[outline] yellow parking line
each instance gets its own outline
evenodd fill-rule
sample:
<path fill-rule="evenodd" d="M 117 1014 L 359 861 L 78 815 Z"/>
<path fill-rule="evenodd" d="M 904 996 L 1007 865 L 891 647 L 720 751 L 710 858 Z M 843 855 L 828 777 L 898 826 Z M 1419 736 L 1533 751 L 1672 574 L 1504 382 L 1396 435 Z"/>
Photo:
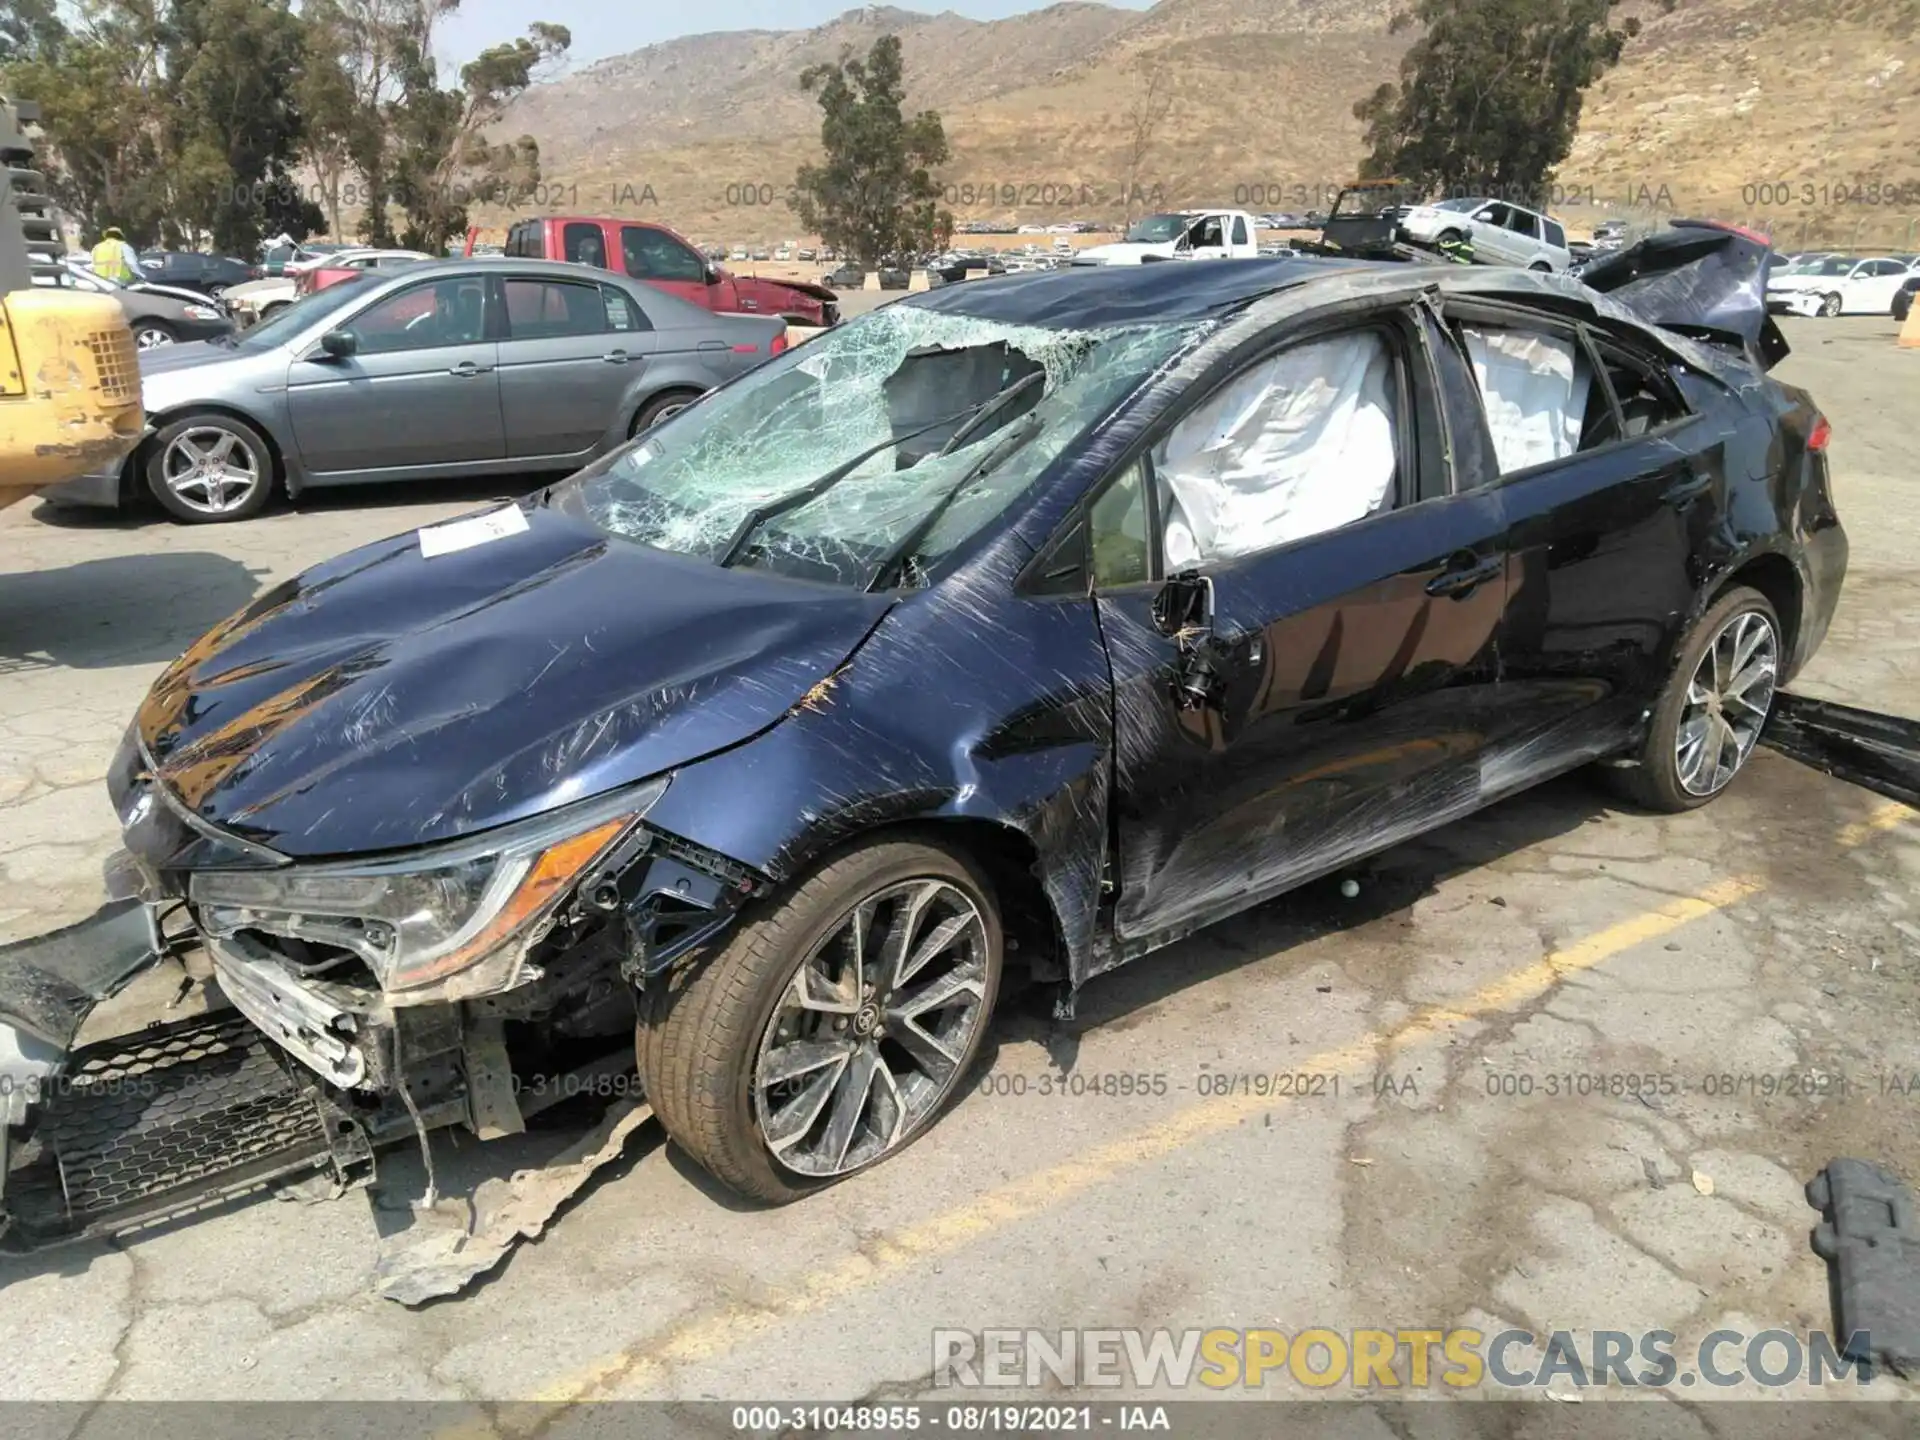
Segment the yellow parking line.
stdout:
<path fill-rule="evenodd" d="M 754 1305 L 733 1305 L 694 1316 L 662 1334 L 606 1356 L 549 1387 L 535 1398 L 540 1405 L 560 1405 L 607 1396 L 616 1385 L 626 1391 L 662 1377 L 674 1367 L 711 1360 L 785 1321 L 818 1312 L 837 1300 L 872 1288 L 921 1261 L 953 1252 L 985 1234 L 1053 1209 L 1065 1201 L 1140 1164 L 1160 1159 L 1204 1137 L 1234 1128 L 1254 1116 L 1286 1107 L 1286 1097 L 1248 1095 L 1212 1099 L 1058 1164 L 995 1187 L 919 1224 L 901 1230 L 790 1287 L 773 1291 Z M 1369 1069 L 1383 1050 L 1412 1043 L 1489 1013 L 1507 1010 L 1541 996 L 1571 976 L 1746 899 L 1765 888 L 1756 877 L 1730 878 L 1584 937 L 1484 986 L 1455 1005 L 1424 1008 L 1398 1027 L 1322 1052 L 1294 1067 L 1304 1072 L 1346 1074 Z M 1892 803 L 1840 831 L 1839 846 L 1852 849 L 1914 814 L 1908 807 Z"/>

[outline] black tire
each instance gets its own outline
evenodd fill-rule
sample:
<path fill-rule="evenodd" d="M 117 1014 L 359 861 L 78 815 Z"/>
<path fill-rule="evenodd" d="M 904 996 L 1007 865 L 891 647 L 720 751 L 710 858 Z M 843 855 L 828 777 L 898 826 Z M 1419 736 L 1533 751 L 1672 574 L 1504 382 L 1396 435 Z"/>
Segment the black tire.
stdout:
<path fill-rule="evenodd" d="M 264 438 L 254 427 L 232 416 L 215 412 L 199 412 L 175 419 L 159 430 L 147 447 L 142 468 L 150 494 L 173 519 L 188 524 L 228 523 L 254 518 L 271 502 L 275 475 L 272 452 Z M 183 497 L 168 477 L 183 459 L 175 444 L 196 431 L 232 438 L 232 451 L 245 453 L 244 464 L 256 478 L 251 488 L 217 510 Z"/>
<path fill-rule="evenodd" d="M 1738 615 L 1757 614 L 1771 627 L 1776 659 L 1774 682 L 1778 683 L 1777 665 L 1784 662 L 1785 638 L 1772 603 L 1757 590 L 1738 585 L 1721 596 L 1693 626 L 1678 652 L 1677 661 L 1653 710 L 1646 737 L 1632 766 L 1610 768 L 1603 772 L 1618 793 L 1639 806 L 1661 813 L 1678 813 L 1700 807 L 1724 792 L 1752 753 L 1749 748 L 1726 778 L 1705 794 L 1689 788 L 1682 782 L 1678 757 L 1679 730 L 1688 707 L 1689 689 L 1710 645 Z"/>
<path fill-rule="evenodd" d="M 224 294 L 227 287 L 223 284 L 216 283 L 209 285 L 206 292 L 209 298 L 218 301 Z"/>
<path fill-rule="evenodd" d="M 1903 292 L 1895 296 L 1891 306 L 1891 315 L 1896 322 L 1904 323 L 1911 310 L 1914 297 L 1910 294 Z"/>
<path fill-rule="evenodd" d="M 636 412 L 629 429 L 629 438 L 635 437 L 699 398 L 701 392 L 689 389 L 666 391 L 651 398 Z"/>
<path fill-rule="evenodd" d="M 1436 236 L 1435 241 L 1436 246 L 1464 243 L 1468 237 L 1464 232 L 1456 228 L 1449 228 Z"/>
<path fill-rule="evenodd" d="M 962 1089 L 988 1029 L 1002 971 L 1003 938 L 991 884 L 970 859 L 930 838 L 891 838 L 857 845 L 827 860 L 784 894 L 759 904 L 740 919 L 722 950 L 648 985 L 641 995 L 636 1040 L 638 1067 L 650 1102 L 671 1138 L 710 1174 L 743 1196 L 774 1204 L 785 1204 L 899 1153 L 930 1128 Z M 940 880 L 966 896 L 980 914 L 986 968 L 979 1018 L 943 1094 L 889 1147 L 858 1165 L 822 1179 L 801 1174 L 776 1160 L 755 1119 L 753 1074 L 760 1047 L 797 972 L 836 932 L 863 900 L 914 879 Z"/>
<path fill-rule="evenodd" d="M 1830 292 L 1823 297 L 1818 313 L 1823 318 L 1831 318 L 1841 316 L 1843 304 L 1842 297 L 1836 292 Z"/>
<path fill-rule="evenodd" d="M 1552 267 L 1548 262 L 1542 261 L 1536 261 L 1528 266 L 1529 271 L 1541 273 L 1552 273 Z"/>
<path fill-rule="evenodd" d="M 137 349 L 154 348 L 179 342 L 178 332 L 167 322 L 155 319 L 143 319 L 133 323 L 132 330 Z"/>
<path fill-rule="evenodd" d="M 293 302 L 287 301 L 279 301 L 267 305 L 261 312 L 261 320 L 268 318 L 287 308 Z"/>

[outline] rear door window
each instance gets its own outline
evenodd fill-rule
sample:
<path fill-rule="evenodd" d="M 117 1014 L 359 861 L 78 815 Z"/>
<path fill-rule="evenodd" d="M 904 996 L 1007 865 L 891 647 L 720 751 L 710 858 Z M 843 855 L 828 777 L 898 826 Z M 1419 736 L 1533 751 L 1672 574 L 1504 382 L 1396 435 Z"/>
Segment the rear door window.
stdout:
<path fill-rule="evenodd" d="M 1545 222 L 1545 236 L 1547 243 L 1559 248 L 1565 248 L 1566 241 L 1563 227 L 1557 222 L 1549 220 Z"/>
<path fill-rule="evenodd" d="M 509 338 L 519 340 L 599 335 L 611 328 L 609 308 L 602 295 L 602 287 L 582 283 L 510 278 L 503 282 Z"/>

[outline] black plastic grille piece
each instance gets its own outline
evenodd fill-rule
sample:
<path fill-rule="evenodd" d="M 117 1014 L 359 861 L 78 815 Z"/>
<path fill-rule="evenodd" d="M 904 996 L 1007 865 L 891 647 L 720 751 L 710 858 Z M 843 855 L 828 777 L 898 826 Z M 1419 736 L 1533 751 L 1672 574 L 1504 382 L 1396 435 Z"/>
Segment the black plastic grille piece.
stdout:
<path fill-rule="evenodd" d="M 297 1083 L 272 1045 L 244 1017 L 228 1012 L 122 1037 L 82 1050 L 47 1102 L 36 1133 L 38 1159 L 8 1177 L 6 1200 L 20 1230 L 33 1239 L 129 1228 L 289 1171 L 326 1163 L 332 1155 L 314 1090 Z"/>

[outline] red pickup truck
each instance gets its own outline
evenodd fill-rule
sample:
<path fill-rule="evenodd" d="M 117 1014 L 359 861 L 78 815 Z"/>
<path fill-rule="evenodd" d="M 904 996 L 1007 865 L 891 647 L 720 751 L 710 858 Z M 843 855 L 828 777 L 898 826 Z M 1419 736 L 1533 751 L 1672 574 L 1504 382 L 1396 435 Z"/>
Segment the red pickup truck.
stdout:
<path fill-rule="evenodd" d="M 716 312 L 777 316 L 799 326 L 830 326 L 840 319 L 837 295 L 831 290 L 816 284 L 735 276 L 702 256 L 688 240 L 666 226 L 637 220 L 583 217 L 545 217 L 518 222 L 510 227 L 503 253 L 512 257 L 557 259 L 615 270 Z M 469 233 L 466 250 L 472 255 L 477 231 Z"/>

